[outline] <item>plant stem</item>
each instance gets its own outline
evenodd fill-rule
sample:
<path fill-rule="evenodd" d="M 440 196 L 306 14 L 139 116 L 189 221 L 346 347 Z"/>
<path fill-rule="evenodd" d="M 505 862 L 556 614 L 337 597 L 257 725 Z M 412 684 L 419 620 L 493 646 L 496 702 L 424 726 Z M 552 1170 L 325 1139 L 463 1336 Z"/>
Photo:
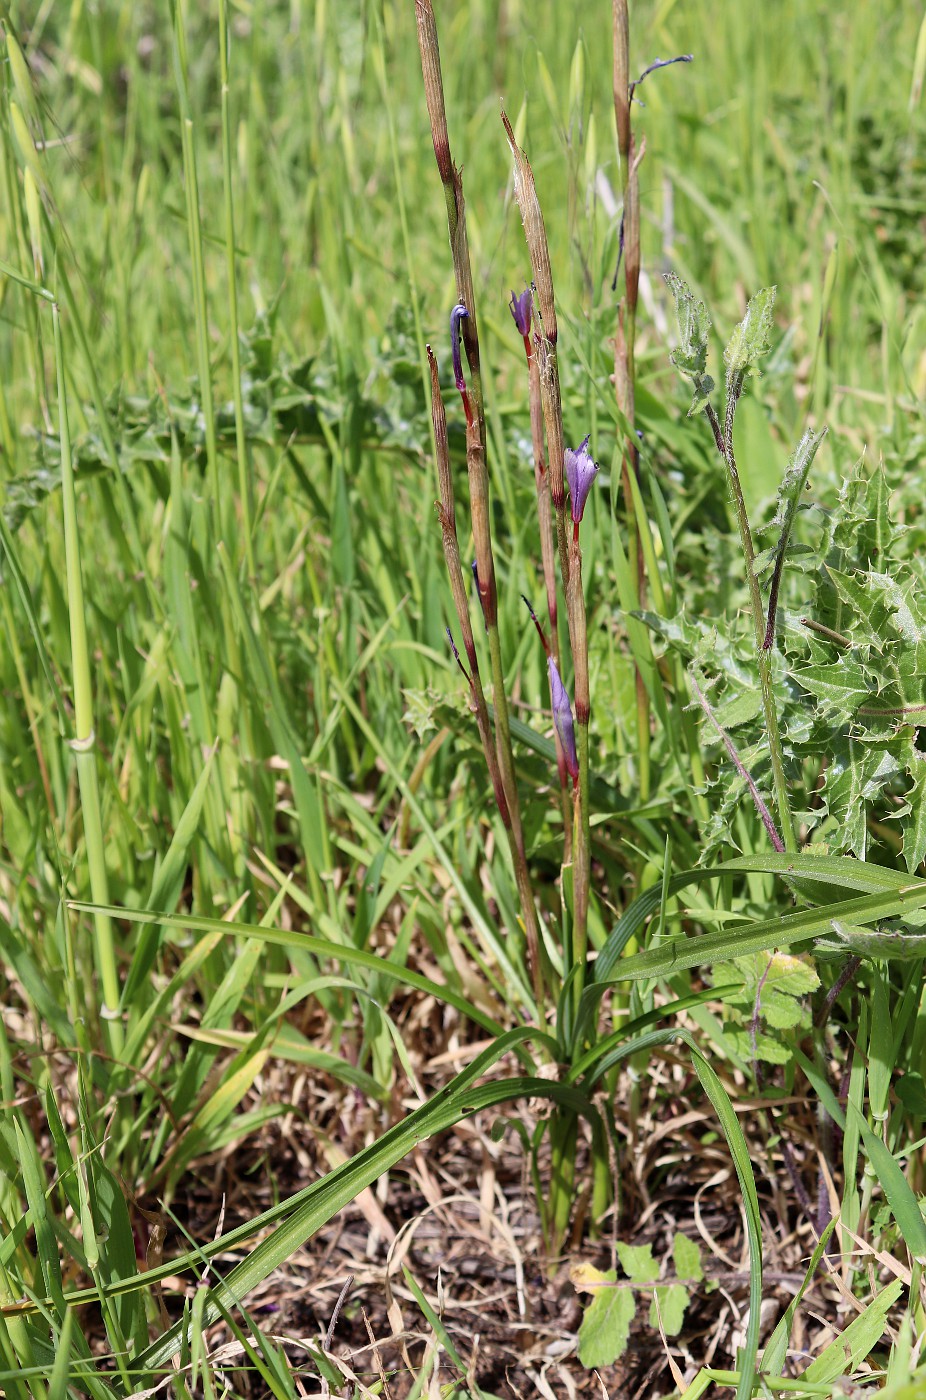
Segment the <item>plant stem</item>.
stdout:
<path fill-rule="evenodd" d="M 96 758 L 90 654 L 87 635 L 74 478 L 66 397 L 65 369 L 58 305 L 52 307 L 57 374 L 66 575 L 72 659 L 75 736 L 71 743 L 76 762 L 91 893 L 94 903 L 105 907 L 110 903 Z M 108 915 L 94 914 L 96 961 L 102 987 L 102 1015 L 108 1049 L 118 1058 L 123 1041 L 119 1010 L 119 984 L 112 925 Z"/>
<path fill-rule="evenodd" d="M 538 357 L 533 351 L 530 336 L 526 334 L 524 341 L 529 381 L 529 400 L 542 564 L 550 625 L 550 649 L 557 667 L 561 672 L 558 624 L 558 612 L 552 523 L 552 501 L 544 451 L 544 426 Z M 560 804 L 563 820 L 564 846 L 564 858 L 567 863 L 571 855 L 571 807 L 568 772 L 564 753 L 558 731 L 554 730 L 558 774 L 560 783 Z"/>
<path fill-rule="evenodd" d="M 577 1013 L 584 982 L 587 951 L 587 923 L 590 894 L 590 852 L 589 747 L 590 691 L 589 687 L 587 626 L 582 577 L 582 563 L 578 535 L 579 526 L 575 524 L 572 542 L 567 602 L 573 653 L 577 751 L 579 771 L 575 802 L 573 861 L 573 916 L 572 959 L 575 970 L 575 1004 Z"/>
<path fill-rule="evenodd" d="M 249 451 L 245 431 L 241 373 L 235 243 L 235 224 L 232 182 L 232 148 L 229 103 L 229 43 L 227 23 L 227 0 L 219 0 L 219 33 L 222 135 L 226 268 L 229 306 L 229 327 L 239 491 L 248 575 L 253 579 L 256 573 L 252 537 L 252 488 Z"/>
<path fill-rule="evenodd" d="M 783 752 L 772 681 L 772 652 L 764 646 L 766 634 L 766 617 L 755 567 L 755 551 L 744 498 L 736 464 L 733 440 L 734 418 L 743 383 L 742 376 L 735 377 L 729 388 L 723 430 L 710 403 L 705 410 L 719 451 L 727 469 L 728 479 L 742 545 L 756 638 L 757 656 L 762 702 L 768 737 L 780 827 L 786 850 L 795 852 L 798 848 L 784 765 Z"/>

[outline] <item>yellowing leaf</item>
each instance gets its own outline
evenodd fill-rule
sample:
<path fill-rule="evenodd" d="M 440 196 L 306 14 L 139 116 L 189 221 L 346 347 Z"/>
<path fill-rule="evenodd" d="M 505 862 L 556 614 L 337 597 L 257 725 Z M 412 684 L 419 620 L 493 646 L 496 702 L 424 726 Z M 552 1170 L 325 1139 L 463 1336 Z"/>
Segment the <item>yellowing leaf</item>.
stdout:
<path fill-rule="evenodd" d="M 578 1352 L 580 1362 L 589 1369 L 613 1364 L 626 1350 L 631 1324 L 635 1315 L 636 1305 L 632 1290 L 627 1287 L 598 1288 L 592 1301 L 586 1310 L 579 1329 Z M 616 1273 L 611 1270 L 605 1281 L 616 1282 Z"/>

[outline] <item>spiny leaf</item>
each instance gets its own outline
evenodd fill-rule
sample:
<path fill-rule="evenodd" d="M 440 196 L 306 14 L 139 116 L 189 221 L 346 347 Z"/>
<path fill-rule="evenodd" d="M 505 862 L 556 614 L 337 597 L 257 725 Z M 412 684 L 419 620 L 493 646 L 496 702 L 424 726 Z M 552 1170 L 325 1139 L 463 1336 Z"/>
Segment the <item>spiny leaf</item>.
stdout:
<path fill-rule="evenodd" d="M 911 785 L 906 794 L 908 813 L 902 818 L 901 825 L 903 836 L 903 857 L 908 871 L 912 874 L 918 869 L 926 855 L 926 758 L 911 745 L 911 753 L 907 770 L 911 780 Z"/>

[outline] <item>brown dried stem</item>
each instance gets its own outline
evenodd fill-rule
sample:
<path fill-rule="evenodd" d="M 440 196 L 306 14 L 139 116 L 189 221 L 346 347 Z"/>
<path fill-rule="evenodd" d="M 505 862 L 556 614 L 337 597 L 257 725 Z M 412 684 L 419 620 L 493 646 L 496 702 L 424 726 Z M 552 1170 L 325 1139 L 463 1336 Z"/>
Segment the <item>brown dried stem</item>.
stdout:
<path fill-rule="evenodd" d="M 558 629 L 558 611 L 552 519 L 552 503 L 544 447 L 544 431 L 538 359 L 528 334 L 524 338 L 529 380 L 530 417 L 533 447 L 541 554 L 550 627 L 550 649 L 558 669 L 561 669 Z M 565 756 L 558 732 L 554 731 L 561 806 L 564 826 L 565 859 L 569 861 L 572 841 L 570 783 Z"/>
<path fill-rule="evenodd" d="M 431 0 L 415 0 L 416 16 L 424 85 L 435 155 L 445 194 L 451 250 L 459 300 L 468 313 L 461 323 L 463 344 L 469 368 L 472 411 L 467 417 L 467 454 L 472 524 L 480 596 L 488 637 L 492 672 L 496 752 L 511 823 L 512 851 L 539 1017 L 543 1011 L 543 986 L 538 919 L 527 863 L 509 722 L 508 705 L 497 620 L 497 596 L 491 536 L 485 426 L 474 290 L 467 236 L 462 178 L 452 159 L 446 117 L 437 30 Z"/>
<path fill-rule="evenodd" d="M 514 186 L 531 264 L 535 292 L 534 303 L 540 327 L 536 340 L 538 354 L 541 401 L 549 455 L 550 485 L 564 589 L 568 587 L 569 557 L 565 510 L 564 441 L 560 387 L 557 360 L 557 326 L 550 259 L 543 218 L 529 161 L 517 144 L 509 119 L 504 111 L 501 115 L 514 161 L 515 177 Z"/>

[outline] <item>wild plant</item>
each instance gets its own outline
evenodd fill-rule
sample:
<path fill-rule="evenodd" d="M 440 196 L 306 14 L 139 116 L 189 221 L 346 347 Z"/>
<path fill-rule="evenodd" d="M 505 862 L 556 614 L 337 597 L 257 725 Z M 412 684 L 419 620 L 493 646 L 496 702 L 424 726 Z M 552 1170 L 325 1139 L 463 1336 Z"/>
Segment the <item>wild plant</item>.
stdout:
<path fill-rule="evenodd" d="M 636 359 L 642 220 L 633 91 L 630 62 L 627 6 L 615 0 L 614 95 L 623 206 L 621 297 L 612 365 L 586 375 L 614 430 L 563 427 L 579 349 L 557 302 L 540 198 L 519 125 L 504 120 L 525 236 L 523 275 L 510 301 L 536 498 L 535 575 L 515 566 L 492 503 L 496 474 L 461 173 L 452 158 L 431 0 L 416 0 L 422 65 L 456 283 L 449 335 L 420 366 L 430 397 L 442 540 L 453 606 L 450 643 L 473 715 L 454 715 L 418 758 L 377 732 L 381 720 L 400 730 L 381 641 L 396 621 L 421 673 L 434 670 L 394 580 L 408 574 L 430 616 L 438 610 L 425 521 L 396 521 L 397 551 L 378 560 L 371 608 L 351 536 L 363 402 L 336 300 L 321 293 L 346 406 L 338 423 L 326 411 L 324 372 L 269 354 L 273 309 L 238 335 L 239 218 L 253 249 L 271 224 L 253 193 L 262 149 L 244 122 L 233 154 L 229 7 L 219 5 L 223 265 L 211 282 L 185 4 L 177 0 L 168 36 L 177 90 L 191 296 L 185 328 L 197 374 L 182 402 L 158 382 L 152 402 L 111 404 L 102 391 L 24 59 L 8 27 L 1 120 L 12 263 L 1 269 L 23 291 L 30 389 L 48 463 L 60 470 L 63 530 L 41 557 L 41 591 L 3 517 L 4 610 L 17 681 L 20 612 L 48 683 L 48 706 L 21 684 L 54 846 L 4 773 L 4 894 L 19 881 L 18 924 L 0 927 L 3 952 L 50 1039 L 75 1059 L 72 1114 L 62 1113 L 44 1042 L 29 1059 L 30 1098 L 20 1098 L 23 1057 L 0 1026 L 0 1360 L 9 1394 L 117 1396 L 209 1385 L 208 1326 L 222 1320 L 270 1394 L 297 1393 L 283 1352 L 247 1309 L 247 1295 L 350 1202 L 415 1148 L 475 1113 L 494 1111 L 526 1140 L 549 1268 L 614 1226 L 631 1148 L 615 1129 L 616 1074 L 629 1065 L 631 1120 L 652 1058 L 681 1046 L 714 1110 L 737 1173 L 749 1250 L 749 1317 L 736 1371 L 698 1375 L 688 1400 L 716 1381 L 745 1395 L 794 1385 L 784 1363 L 796 1310 L 835 1240 L 851 1280 L 857 1239 L 870 1226 L 897 1276 L 802 1377 L 815 1394 L 864 1357 L 904 1290 L 916 1327 L 926 1238 L 908 1127 L 925 1120 L 922 914 L 926 803 L 916 735 L 926 623 L 880 473 L 853 472 L 813 548 L 798 522 L 819 432 L 805 434 L 787 472 L 766 551 L 739 480 L 736 413 L 771 340 L 772 292 L 757 293 L 727 346 L 724 406 L 707 374 L 709 326 L 704 306 L 673 278 L 681 329 L 675 364 L 695 387 L 693 440 L 703 412 L 732 502 L 743 565 L 727 572 L 747 598 L 749 634 L 686 614 L 673 522 L 644 444 Z M 328 1174 L 175 1257 L 158 1256 L 164 1218 L 130 1197 L 138 1183 L 170 1205 L 194 1164 L 267 1125 L 283 1105 L 248 1101 L 277 1058 L 327 1074 L 391 1116 L 397 1064 L 418 1087 L 390 1002 L 397 987 L 428 998 L 487 1040 L 467 1067 Z M 826 1223 L 799 1292 L 759 1354 L 763 1222 L 749 1148 L 728 1085 L 756 1084 L 774 1055 L 786 1088 L 813 1087 L 829 1156 L 844 1171 L 841 1228 Z M 639 1303 L 671 1334 L 701 1262 L 676 1240 L 673 1283 L 647 1249 L 618 1242 L 624 1281 L 579 1261 L 577 1277 L 593 1294 L 579 1346 L 590 1365 L 613 1357 Z M 487 899 L 462 870 L 423 779 L 448 735 L 476 730 L 492 794 L 477 815 L 508 850 Z M 78 512 L 101 510 L 123 573 L 110 591 L 113 613 L 131 598 L 125 630 L 83 596 L 91 554 Z M 615 697 L 599 664 L 602 634 L 632 667 L 632 753 L 601 755 L 598 730 Z M 546 663 L 550 709 L 527 725 L 501 624 L 516 617 Z M 270 539 L 286 467 L 292 466 L 316 515 L 324 568 L 299 532 Z M 224 412 L 214 398 L 211 287 L 217 280 L 227 305 L 232 403 Z M 386 956 L 369 938 L 399 889 L 419 883 Z M 376 6 L 372 71 L 390 120 L 384 140 L 403 189 Z M 334 1049 L 318 1050 L 290 1022 L 305 1002 L 323 1008 Z M 426 897 L 437 871 L 470 967 L 462 976 L 448 952 L 442 906 Z M 317 628 L 272 612 L 299 569 Z M 330 501 L 304 470 L 292 443 L 309 439 L 328 454 Z M 185 1273 L 202 1281 L 172 1321 L 161 1309 L 158 1285 Z M 156 794 L 162 804 L 150 875 L 137 819 Z M 328 1339 L 306 1355 L 327 1386 L 339 1382 Z M 831 1082 L 832 1039 L 850 1027 L 845 1084 Z M 91 481 L 77 490 L 72 422 L 81 422 Z M 440 972 L 420 971 L 408 954 L 413 935 L 426 937 Z M 788 613 L 786 566 L 803 570 L 803 613 Z M 102 1364 L 81 1323 L 98 1316 L 113 1360 Z M 304 743 L 294 695 L 311 692 L 315 738 Z M 344 169 L 330 161 L 328 195 L 355 179 L 348 140 Z M 620 526 L 601 506 L 608 477 L 623 493 Z M 368 635 L 354 660 L 340 654 L 359 617 Z M 103 49 L 99 7 L 73 8 Z M 250 198 L 232 201 L 235 160 L 250 174 Z M 258 498 L 251 468 L 271 446 L 274 457 Z M 153 695 L 165 711 L 160 746 L 149 743 Z M 385 777 L 371 814 L 362 783 L 377 768 Z M 142 179 L 118 216 L 131 222 L 144 203 Z M 133 1232 L 141 1218 L 152 1227 L 146 1268 Z M 390 467 L 368 469 L 383 499 L 392 489 Z M 301 199 L 278 170 L 286 219 Z M 200 1011 L 174 1035 L 175 1009 L 188 1001 Z M 79 403 L 75 365 L 89 384 L 89 405 Z M 43 345 L 55 350 L 55 373 L 46 384 Z M 343 885 L 330 872 L 343 856 L 351 873 Z M 335 104 L 349 136 L 348 93 Z M 0 436 L 11 437 L 0 385 Z M 797 953 L 817 943 L 817 971 Z"/>

